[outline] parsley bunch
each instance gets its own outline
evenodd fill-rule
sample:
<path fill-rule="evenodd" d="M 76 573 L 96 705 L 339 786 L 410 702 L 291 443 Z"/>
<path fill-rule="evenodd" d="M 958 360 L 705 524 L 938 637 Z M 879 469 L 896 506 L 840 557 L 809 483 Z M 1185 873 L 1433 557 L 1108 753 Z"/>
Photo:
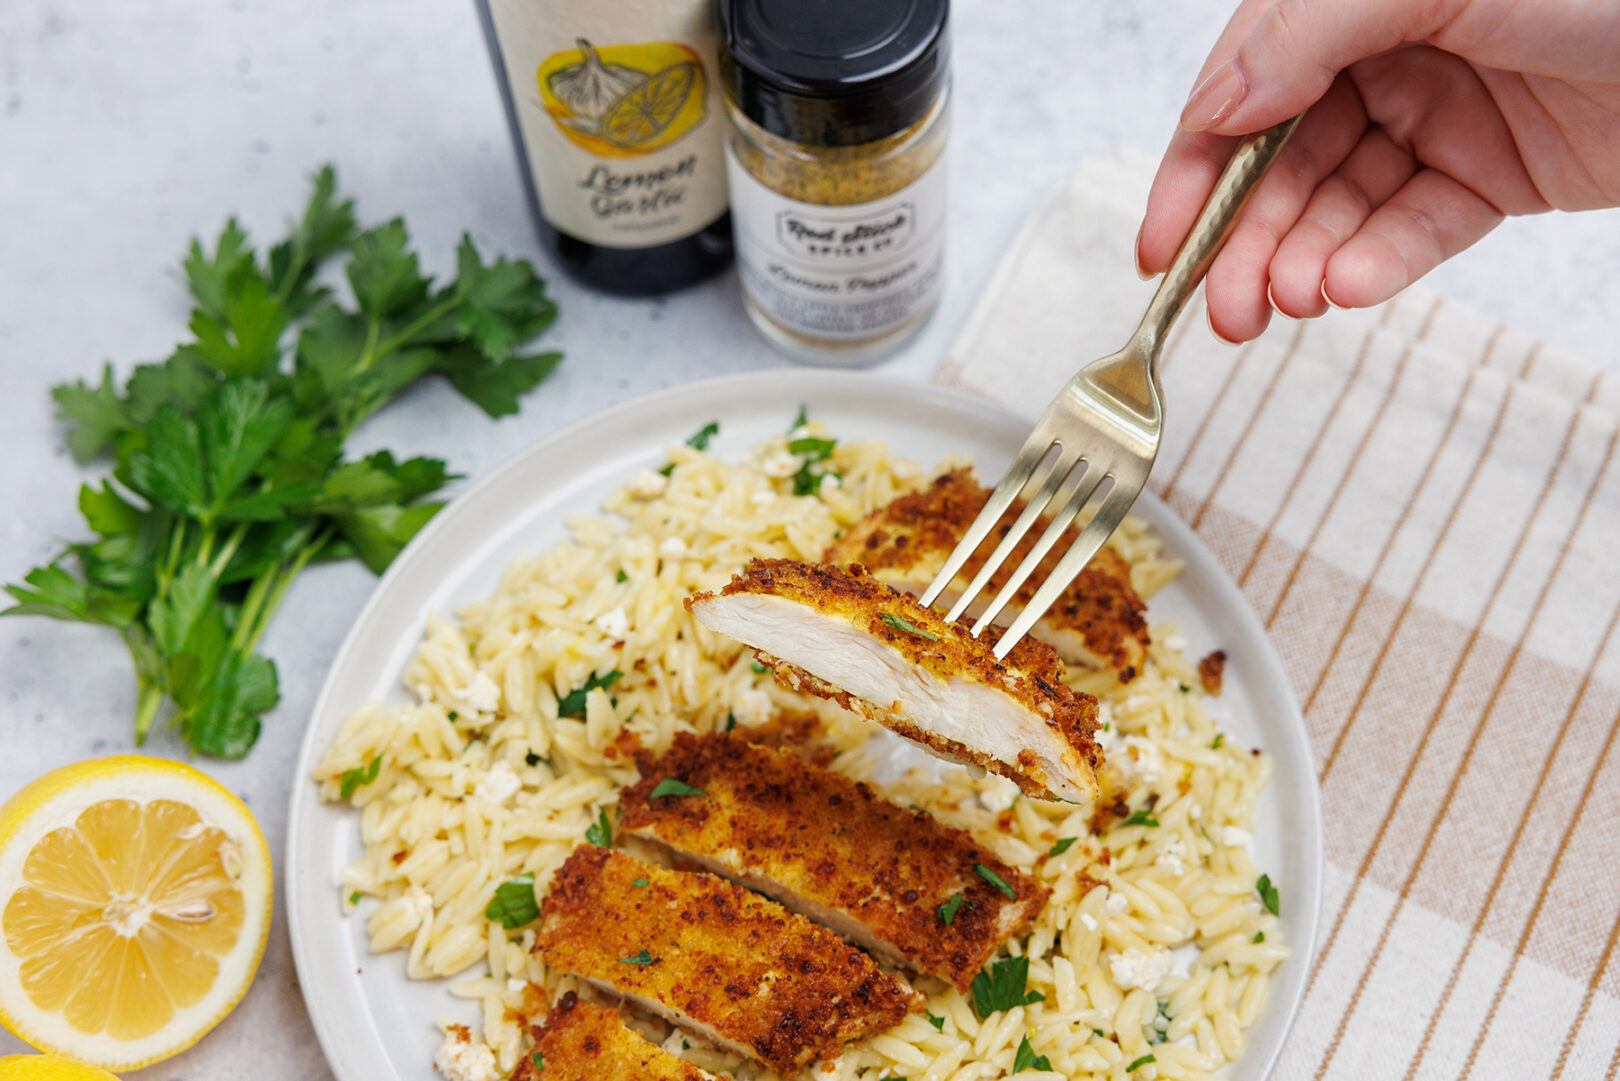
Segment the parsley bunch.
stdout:
<path fill-rule="evenodd" d="M 76 459 L 112 458 L 111 479 L 79 491 L 79 507 L 95 539 L 71 544 L 55 559 L 6 589 L 17 603 L 5 612 L 105 625 L 119 632 L 131 653 L 137 682 L 136 739 L 143 742 L 167 700 L 175 727 L 196 752 L 232 759 L 246 754 L 279 696 L 276 669 L 255 647 L 292 580 L 312 561 L 355 557 L 379 573 L 443 504 L 424 499 L 453 479 L 442 461 L 420 457 L 397 462 L 387 451 L 345 461 L 344 441 L 361 422 L 424 375 L 438 373 L 492 417 L 517 412 L 519 398 L 547 376 L 561 356 L 518 351 L 553 322 L 556 309 L 529 263 L 500 259 L 486 265 L 467 236 L 459 245 L 457 278 L 441 287 L 422 273 L 400 219 L 361 231 L 351 200 L 339 199 L 330 166 L 317 173 L 308 205 L 288 236 L 260 256 L 234 218 L 226 223 L 210 253 L 194 239 L 181 267 L 193 303 L 188 338 L 164 361 L 137 366 L 120 388 L 107 366 L 98 386 L 80 381 L 53 390 Z M 343 256 L 350 303 L 336 297 L 318 278 L 323 264 Z"/>

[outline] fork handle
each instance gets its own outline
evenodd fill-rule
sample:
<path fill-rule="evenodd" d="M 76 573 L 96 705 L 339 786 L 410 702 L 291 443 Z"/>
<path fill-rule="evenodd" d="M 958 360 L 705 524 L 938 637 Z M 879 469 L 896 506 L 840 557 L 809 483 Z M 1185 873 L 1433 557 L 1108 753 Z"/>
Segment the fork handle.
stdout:
<path fill-rule="evenodd" d="M 1281 152 L 1305 114 L 1301 113 L 1271 128 L 1245 137 L 1235 150 L 1166 273 L 1131 340 L 1152 363 L 1156 361 L 1170 329 L 1227 238 L 1237 218 L 1252 193 Z"/>

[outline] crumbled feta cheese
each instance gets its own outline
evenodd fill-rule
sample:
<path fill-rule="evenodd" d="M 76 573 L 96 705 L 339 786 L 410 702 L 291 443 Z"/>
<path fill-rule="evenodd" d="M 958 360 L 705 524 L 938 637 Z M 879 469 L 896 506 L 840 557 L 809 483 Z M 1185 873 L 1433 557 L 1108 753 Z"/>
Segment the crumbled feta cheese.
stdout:
<path fill-rule="evenodd" d="M 473 1041 L 469 1030 L 463 1025 L 450 1026 L 434 1060 L 434 1067 L 449 1081 L 500 1081 L 501 1076 L 494 1053 L 482 1043 Z"/>
<path fill-rule="evenodd" d="M 488 674 L 481 670 L 475 673 L 466 687 L 451 691 L 453 696 L 463 702 L 472 710 L 482 713 L 493 713 L 499 709 L 501 698 L 500 688 Z"/>
<path fill-rule="evenodd" d="M 763 506 L 772 502 L 777 498 L 775 492 L 769 488 L 763 488 L 753 492 L 749 497 L 751 502 L 757 506 Z"/>
<path fill-rule="evenodd" d="M 513 993 L 519 993 L 523 991 L 527 985 L 526 981 L 516 978 L 509 978 L 507 981 L 507 991 Z"/>
<path fill-rule="evenodd" d="M 1223 828 L 1221 836 L 1222 843 L 1227 846 L 1238 847 L 1246 846 L 1252 842 L 1253 836 L 1251 832 L 1235 826 L 1229 825 Z"/>
<path fill-rule="evenodd" d="M 739 693 L 734 702 L 732 710 L 739 724 L 750 726 L 762 725 L 769 722 L 774 713 L 774 705 L 768 693 L 756 688 L 747 688 Z"/>
<path fill-rule="evenodd" d="M 521 788 L 522 782 L 510 765 L 503 760 L 498 762 L 476 782 L 473 795 L 479 798 L 497 804 L 503 804 Z"/>
<path fill-rule="evenodd" d="M 1203 817 L 1203 809 L 1200 803 L 1194 803 L 1190 805 L 1188 813 L 1190 818 L 1195 820 Z"/>
<path fill-rule="evenodd" d="M 792 431 L 788 433 L 787 440 L 791 442 L 801 439 L 811 437 L 812 433 L 809 424 L 801 424 L 794 427 Z"/>
<path fill-rule="evenodd" d="M 1083 925 L 1089 930 L 1094 932 L 1098 930 L 1099 924 L 1097 920 L 1089 914 L 1085 913 L 1080 913 L 1080 919 Z"/>
<path fill-rule="evenodd" d="M 415 926 L 419 926 L 432 915 L 433 907 L 432 896 L 419 886 L 412 886 L 399 898 L 397 903 L 412 919 Z"/>
<path fill-rule="evenodd" d="M 1010 780 L 999 776 L 994 776 L 987 779 L 986 787 L 980 791 L 978 798 L 981 804 L 990 811 L 996 813 L 1009 809 L 1016 800 L 1020 793 L 1018 786 Z"/>
<path fill-rule="evenodd" d="M 1184 839 L 1180 835 L 1176 835 L 1163 847 L 1155 860 L 1155 865 L 1166 868 L 1173 875 L 1180 877 L 1186 873 L 1186 866 L 1184 859 L 1188 853 Z"/>
<path fill-rule="evenodd" d="M 594 625 L 599 632 L 606 637 L 616 640 L 623 640 L 629 635 L 630 624 L 627 612 L 623 606 L 618 606 L 596 619 Z"/>
<path fill-rule="evenodd" d="M 658 497 L 664 493 L 668 484 L 668 479 L 665 475 L 653 470 L 642 470 L 631 481 L 629 487 L 631 494 L 635 497 L 641 499 L 650 499 Z"/>
<path fill-rule="evenodd" d="M 1176 651 L 1184 651 L 1188 646 L 1188 642 L 1186 638 L 1179 634 L 1171 634 L 1165 638 L 1162 644 L 1165 648 Z"/>
<path fill-rule="evenodd" d="M 800 458 L 796 455 L 783 451 L 768 456 L 761 463 L 761 469 L 768 476 L 775 478 L 784 478 L 794 475 L 800 467 Z"/>
<path fill-rule="evenodd" d="M 836 489 L 840 486 L 841 482 L 838 476 L 832 473 L 822 474 L 820 481 L 820 486 Z"/>
<path fill-rule="evenodd" d="M 1125 894 L 1119 891 L 1111 889 L 1105 901 L 1105 909 L 1110 916 L 1116 916 L 1123 915 L 1129 907 L 1129 901 Z"/>
<path fill-rule="evenodd" d="M 1133 783 L 1154 784 L 1161 778 L 1164 768 L 1163 752 L 1150 740 L 1140 736 L 1124 736 L 1119 750 L 1109 758 L 1118 768 L 1123 775 Z"/>
<path fill-rule="evenodd" d="M 1164 948 L 1152 948 L 1146 951 L 1131 948 L 1110 956 L 1108 962 L 1110 972 L 1116 984 L 1127 990 L 1139 987 L 1150 991 L 1154 990 L 1171 969 L 1173 962 L 1171 951 Z"/>
<path fill-rule="evenodd" d="M 1106 756 L 1119 744 L 1119 732 L 1112 703 L 1099 699 L 1098 704 L 1098 727 L 1093 739 Z"/>
<path fill-rule="evenodd" d="M 658 553 L 661 558 L 672 560 L 684 557 L 687 553 L 688 547 L 685 541 L 679 536 L 671 536 L 663 540 L 658 547 Z"/>

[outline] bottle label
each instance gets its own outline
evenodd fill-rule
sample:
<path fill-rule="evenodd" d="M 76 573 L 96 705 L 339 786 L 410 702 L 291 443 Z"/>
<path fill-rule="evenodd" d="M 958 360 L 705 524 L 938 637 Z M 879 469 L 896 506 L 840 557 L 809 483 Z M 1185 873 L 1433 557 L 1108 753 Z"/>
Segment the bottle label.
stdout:
<path fill-rule="evenodd" d="M 760 183 L 740 164 L 728 144 L 726 155 L 736 259 L 741 282 L 750 299 L 783 327 L 809 337 L 835 341 L 857 341 L 878 337 L 911 321 L 932 308 L 941 291 L 944 242 L 945 176 L 942 157 L 905 188 L 870 202 L 837 206 L 807 203 L 783 196 Z"/>
<path fill-rule="evenodd" d="M 623 248 L 648 247 L 684 238 L 712 223 L 727 210 L 721 144 L 721 101 L 713 63 L 719 43 L 709 0 L 625 0 L 585 4 L 563 0 L 490 0 L 489 4 L 530 169 L 545 218 L 560 231 L 595 245 Z"/>

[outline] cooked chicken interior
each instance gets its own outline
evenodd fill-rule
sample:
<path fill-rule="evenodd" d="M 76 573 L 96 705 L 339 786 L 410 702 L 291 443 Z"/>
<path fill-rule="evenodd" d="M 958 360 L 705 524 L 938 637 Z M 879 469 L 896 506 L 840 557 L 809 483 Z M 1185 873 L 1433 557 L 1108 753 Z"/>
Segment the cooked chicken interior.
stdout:
<path fill-rule="evenodd" d="M 753 745 L 736 736 L 679 734 L 667 754 L 643 764 L 641 782 L 621 792 L 618 835 L 638 839 L 776 899 L 890 963 L 939 976 L 966 993 L 975 974 L 1002 943 L 1023 929 L 1044 904 L 1050 891 L 974 843 L 967 832 L 947 826 L 922 811 L 902 808 L 878 797 L 867 785 L 806 762 L 788 750 Z M 706 792 L 706 799 L 653 797 L 651 793 L 669 777 Z"/>
<path fill-rule="evenodd" d="M 922 1008 L 922 997 L 879 969 L 875 962 L 828 930 L 741 887 L 702 872 L 668 870 L 606 849 L 585 845 L 574 852 L 558 872 L 543 906 L 535 949 L 551 968 L 577 975 L 700 1034 L 722 1047 L 754 1058 L 785 1074 L 838 1050 L 846 1042 L 896 1026 L 910 1010 Z M 702 799 L 707 796 L 689 794 L 669 798 Z"/>
<path fill-rule="evenodd" d="M 826 551 L 823 561 L 840 565 L 860 564 L 880 580 L 904 592 L 922 594 L 983 507 L 990 493 L 964 468 L 943 474 L 925 489 L 900 497 L 853 525 Z M 1033 634 L 1054 646 L 1065 660 L 1085 666 L 1113 668 L 1127 683 L 1141 671 L 1150 639 L 1143 601 L 1131 584 L 1129 564 L 1112 547 L 1104 546 L 1036 624 Z M 1016 502 L 942 595 L 939 607 L 950 608 L 1024 508 Z M 1027 534 L 966 613 L 975 618 L 1017 568 L 1050 522 L 1043 518 Z M 1072 526 L 1003 612 L 1009 622 L 1021 611 L 1079 534 Z"/>
<path fill-rule="evenodd" d="M 534 1027 L 535 1044 L 533 1053 L 523 1059 L 509 1081 L 713 1081 L 712 1075 L 669 1053 L 627 1028 L 617 1010 L 579 1000 L 571 990 L 551 1009 L 543 1025 Z"/>
<path fill-rule="evenodd" d="M 704 626 L 750 645 L 785 685 L 827 698 L 884 725 L 946 759 L 982 766 L 1008 777 L 1033 797 L 1081 802 L 1096 798 L 1100 753 L 1095 741 L 1097 703 L 1093 697 L 1070 690 L 1062 681 L 1063 666 L 1052 647 L 1026 636 L 1002 663 L 992 655 L 993 633 L 979 640 L 963 624 L 949 624 L 915 598 L 881 583 L 859 567 L 842 568 L 783 560 L 755 560 L 718 593 L 701 593 L 687 599 L 687 606 Z"/>

